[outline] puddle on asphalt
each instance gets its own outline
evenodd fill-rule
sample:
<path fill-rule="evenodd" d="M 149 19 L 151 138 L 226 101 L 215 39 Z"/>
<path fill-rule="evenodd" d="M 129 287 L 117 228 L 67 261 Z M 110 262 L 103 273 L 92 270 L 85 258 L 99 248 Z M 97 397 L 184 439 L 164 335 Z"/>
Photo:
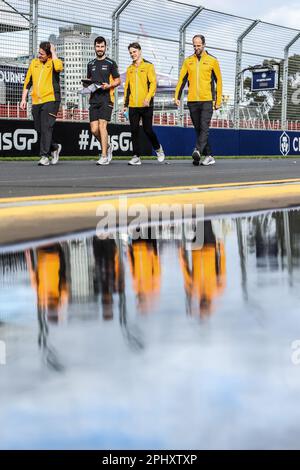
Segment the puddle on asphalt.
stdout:
<path fill-rule="evenodd" d="M 233 217 L 216 218 L 204 222 L 204 245 L 192 247 L 184 240 L 133 240 L 119 233 L 111 240 L 84 235 L 0 254 L 0 377 L 1 383 L 0 448 L 86 449 L 194 449 L 231 448 L 299 448 L 300 386 L 300 211 L 294 210 Z"/>

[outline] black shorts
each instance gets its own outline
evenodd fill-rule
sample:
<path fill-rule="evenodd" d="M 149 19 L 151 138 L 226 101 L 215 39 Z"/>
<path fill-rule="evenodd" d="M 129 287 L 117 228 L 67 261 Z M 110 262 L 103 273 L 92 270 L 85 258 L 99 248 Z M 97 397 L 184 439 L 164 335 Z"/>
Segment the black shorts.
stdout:
<path fill-rule="evenodd" d="M 109 122 L 111 119 L 111 117 L 113 109 L 113 104 L 106 101 L 107 102 L 102 102 L 95 104 L 94 103 L 90 104 L 89 113 L 90 122 L 97 121 L 101 119 L 105 120 Z"/>

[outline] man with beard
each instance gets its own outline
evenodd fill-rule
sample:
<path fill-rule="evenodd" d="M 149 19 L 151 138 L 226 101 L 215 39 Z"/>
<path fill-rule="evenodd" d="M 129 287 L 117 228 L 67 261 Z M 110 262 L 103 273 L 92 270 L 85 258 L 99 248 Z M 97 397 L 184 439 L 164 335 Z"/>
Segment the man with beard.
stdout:
<path fill-rule="evenodd" d="M 107 124 L 111 118 L 114 102 L 114 88 L 120 85 L 121 81 L 118 69 L 116 62 L 106 57 L 106 51 L 107 45 L 104 37 L 100 36 L 95 39 L 94 43 L 96 58 L 88 63 L 87 70 L 87 77 L 95 87 L 95 91 L 91 93 L 90 100 L 90 111 L 89 109 L 91 131 L 100 143 L 102 152 L 97 163 L 99 165 L 108 165 L 112 158 L 112 147 L 108 145 L 108 139 Z"/>
<path fill-rule="evenodd" d="M 188 84 L 188 91 L 187 104 L 196 133 L 197 137 L 196 146 L 192 154 L 193 164 L 198 167 L 202 155 L 204 158 L 201 165 L 207 166 L 216 164 L 213 155 L 208 141 L 209 127 L 213 111 L 220 108 L 222 100 L 222 78 L 219 63 L 217 59 L 205 50 L 205 36 L 198 34 L 193 37 L 193 42 L 194 54 L 184 60 L 175 93 L 175 104 L 179 106 L 182 93 L 187 82 Z"/>

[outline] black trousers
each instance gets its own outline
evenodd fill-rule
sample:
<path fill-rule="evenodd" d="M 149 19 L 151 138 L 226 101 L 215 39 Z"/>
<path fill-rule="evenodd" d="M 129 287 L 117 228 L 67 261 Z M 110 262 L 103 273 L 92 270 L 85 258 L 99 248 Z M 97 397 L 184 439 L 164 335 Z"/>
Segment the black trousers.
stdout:
<path fill-rule="evenodd" d="M 129 107 L 129 118 L 131 130 L 133 147 L 133 151 L 134 155 L 140 156 L 140 147 L 139 143 L 140 131 L 140 119 L 142 119 L 142 123 L 143 129 L 146 135 L 149 139 L 154 149 L 157 150 L 160 148 L 160 144 L 156 135 L 153 130 L 152 124 L 153 118 L 153 107 Z"/>
<path fill-rule="evenodd" d="M 32 113 L 34 121 L 34 127 L 38 133 L 40 146 L 40 156 L 50 156 L 51 152 L 57 148 L 57 144 L 52 140 L 53 132 L 53 128 L 56 121 L 56 116 L 59 109 L 60 102 L 56 101 L 52 102 L 49 102 L 32 106 Z"/>
<path fill-rule="evenodd" d="M 212 155 L 211 149 L 208 141 L 209 129 L 211 119 L 213 112 L 213 105 L 212 101 L 206 101 L 200 102 L 188 102 L 188 106 L 190 113 L 191 118 L 197 135 L 196 147 L 199 151 L 201 155 L 205 156 Z"/>

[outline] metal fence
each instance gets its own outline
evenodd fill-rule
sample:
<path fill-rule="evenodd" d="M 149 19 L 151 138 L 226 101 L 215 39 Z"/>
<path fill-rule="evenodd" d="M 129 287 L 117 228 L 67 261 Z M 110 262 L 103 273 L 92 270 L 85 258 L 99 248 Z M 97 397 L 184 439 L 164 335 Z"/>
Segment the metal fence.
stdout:
<path fill-rule="evenodd" d="M 80 0 L 0 0 L 0 117 L 13 118 L 25 118 L 28 113 L 20 111 L 18 104 L 20 100 L 25 73 L 30 60 L 36 53 L 39 41 L 48 40 L 56 44 L 58 54 L 64 61 L 65 68 L 61 78 L 62 94 L 61 119 L 86 120 L 88 103 L 78 92 L 81 87 L 81 78 L 85 77 L 87 64 L 94 56 L 93 41 L 96 36 L 104 35 L 108 42 L 109 55 L 118 62 L 123 81 L 126 69 L 130 62 L 127 47 L 130 42 L 138 40 L 142 46 L 144 57 L 154 63 L 158 76 L 158 90 L 155 102 L 155 123 L 167 125 L 192 125 L 186 107 L 186 94 L 178 111 L 173 102 L 174 90 L 183 58 L 193 53 L 191 40 L 194 34 L 201 33 L 206 37 L 208 51 L 219 59 L 224 82 L 222 108 L 213 115 L 212 126 L 223 127 L 277 129 L 300 129 L 300 30 L 293 29 L 190 5 L 171 0 L 112 0 L 108 3 L 103 0 L 95 0 L 90 3 L 84 3 Z M 279 89 L 272 91 L 250 92 L 250 71 L 240 72 L 256 65 L 270 66 L 275 64 L 279 65 Z M 123 99 L 122 85 L 116 92 L 114 122 L 122 122 L 121 110 Z"/>

